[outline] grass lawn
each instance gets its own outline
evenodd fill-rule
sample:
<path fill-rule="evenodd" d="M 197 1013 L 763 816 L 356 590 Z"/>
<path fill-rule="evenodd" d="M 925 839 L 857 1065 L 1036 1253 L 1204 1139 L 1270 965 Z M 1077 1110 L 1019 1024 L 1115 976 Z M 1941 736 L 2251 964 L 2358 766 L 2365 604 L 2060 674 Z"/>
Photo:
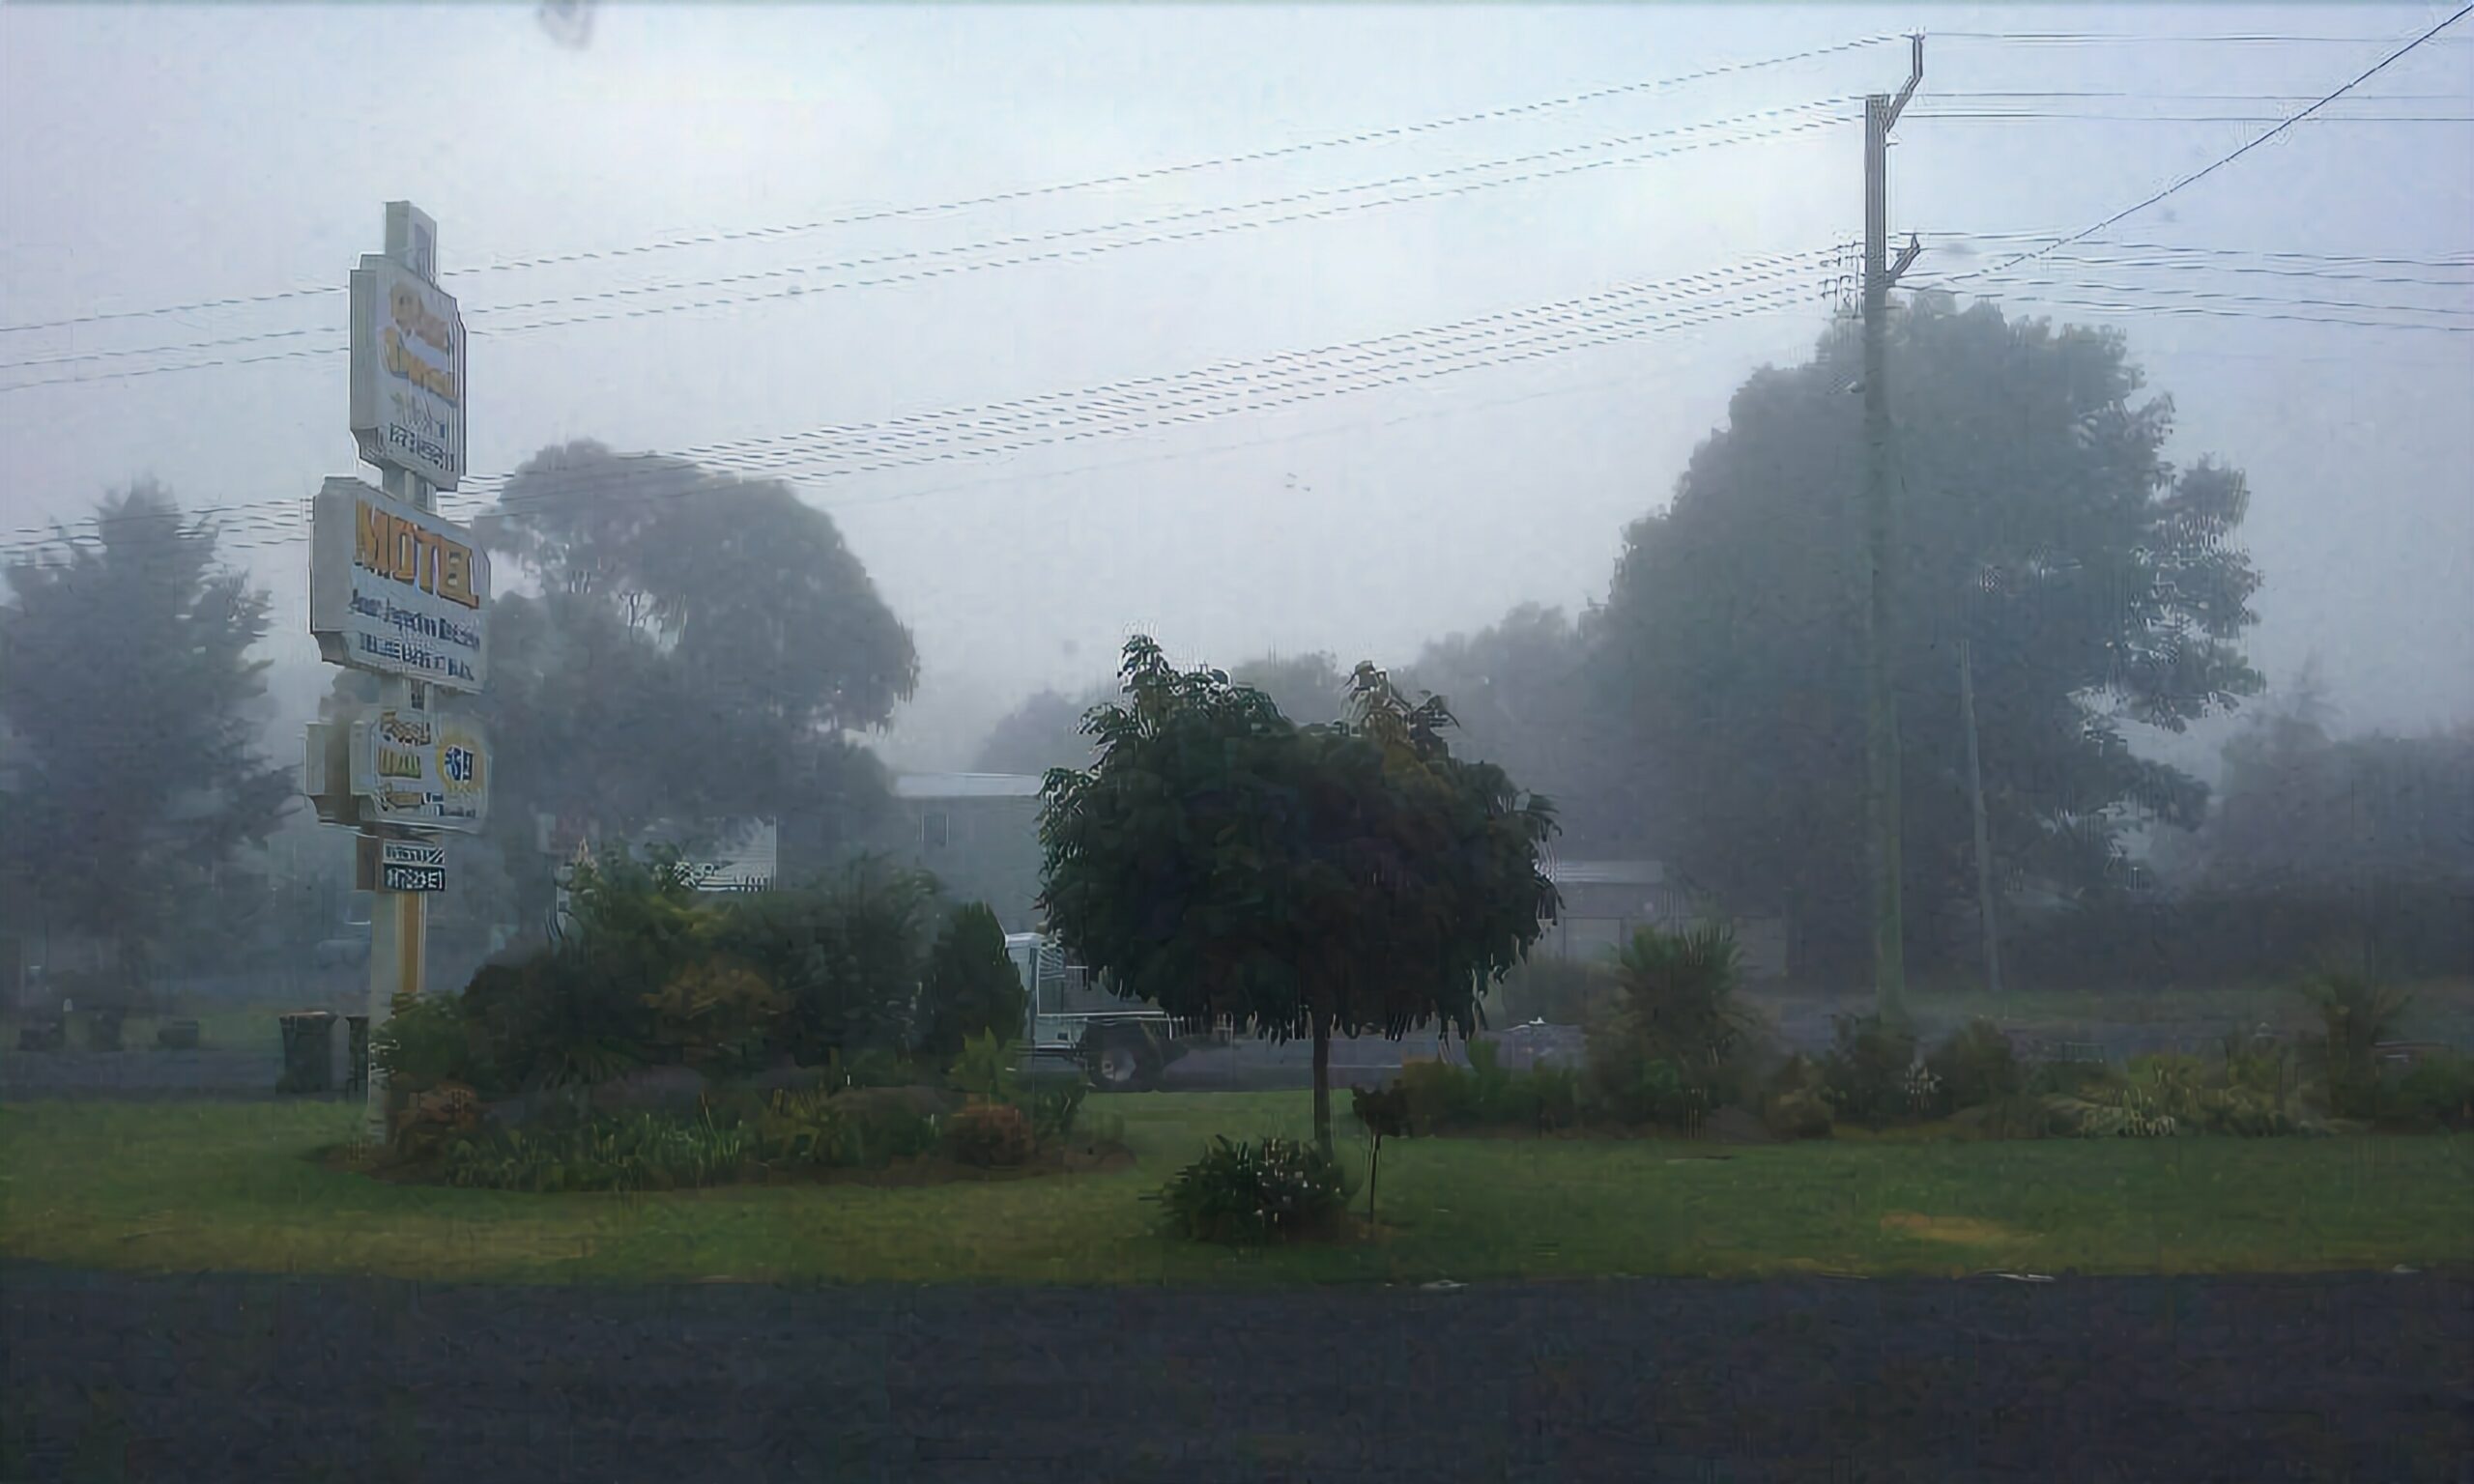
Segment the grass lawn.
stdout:
<path fill-rule="evenodd" d="M 0 1255 L 116 1269 L 352 1272 L 460 1280 L 983 1281 L 1084 1283 L 1399 1281 L 1634 1274 L 1734 1276 L 1814 1270 L 1859 1272 L 2256 1270 L 2387 1267 L 2474 1260 L 2474 1137 L 1921 1144 L 1851 1142 L 1730 1149 L 1670 1141 L 1420 1140 L 1386 1146 L 1379 1234 L 1264 1252 L 1229 1252 L 1158 1238 L 1146 1195 L 1213 1132 L 1303 1131 L 1309 1103 L 1301 1093 L 1094 1097 L 1092 1117 L 1122 1129 L 1139 1163 L 1121 1173 L 913 1187 L 742 1187 L 645 1196 L 535 1196 L 391 1185 L 320 1167 L 309 1156 L 351 1135 L 355 1111 L 345 1105 L 33 1103 L 0 1111 Z"/>

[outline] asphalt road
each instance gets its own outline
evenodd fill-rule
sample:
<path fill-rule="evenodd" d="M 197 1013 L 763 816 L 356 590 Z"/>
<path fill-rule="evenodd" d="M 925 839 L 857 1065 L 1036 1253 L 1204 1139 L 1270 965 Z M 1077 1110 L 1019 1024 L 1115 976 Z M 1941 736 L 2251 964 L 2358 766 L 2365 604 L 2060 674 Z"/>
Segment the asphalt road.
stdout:
<path fill-rule="evenodd" d="M 1259 1292 L 698 1287 L 653 1290 L 451 1288 L 372 1280 L 112 1275 L 0 1266 L 8 1480 L 566 1481 L 647 1480 L 1211 1481 L 1707 1480 L 2346 1480 L 2474 1484 L 2474 1273 L 2217 1279 L 1660 1282 Z"/>

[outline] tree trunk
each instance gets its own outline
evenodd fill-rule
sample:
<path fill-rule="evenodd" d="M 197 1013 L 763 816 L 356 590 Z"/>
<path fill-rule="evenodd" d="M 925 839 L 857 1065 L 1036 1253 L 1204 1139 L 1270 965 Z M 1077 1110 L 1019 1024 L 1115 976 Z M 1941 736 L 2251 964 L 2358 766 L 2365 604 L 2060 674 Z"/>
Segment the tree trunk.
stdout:
<path fill-rule="evenodd" d="M 1328 1157 L 1333 1152 L 1330 1097 L 1330 1021 L 1327 1014 L 1317 1012 L 1311 1019 L 1313 1109 L 1314 1135 L 1320 1151 Z"/>

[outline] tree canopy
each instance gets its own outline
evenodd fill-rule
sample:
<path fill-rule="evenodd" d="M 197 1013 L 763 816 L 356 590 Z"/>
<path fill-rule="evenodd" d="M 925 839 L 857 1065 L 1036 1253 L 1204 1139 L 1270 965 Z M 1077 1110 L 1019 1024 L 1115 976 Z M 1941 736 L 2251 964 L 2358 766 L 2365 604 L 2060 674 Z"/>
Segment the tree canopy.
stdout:
<path fill-rule="evenodd" d="M 497 603 L 493 686 L 473 704 L 491 721 L 502 755 L 494 811 L 512 849 L 531 849 L 533 812 L 592 818 L 607 832 L 755 813 L 778 819 L 784 850 L 820 866 L 865 833 L 886 797 L 882 767 L 849 734 L 885 724 L 917 683 L 916 648 L 830 519 L 776 479 L 742 479 L 665 456 L 621 457 L 593 442 L 547 448 L 519 469 L 475 528 L 496 549 L 512 555 L 534 578 L 538 593 L 509 592 Z"/>
<path fill-rule="evenodd" d="M 1970 831 L 1958 694 L 1960 641 L 1971 648 L 1987 808 L 1999 876 L 2087 892 L 2118 871 L 2124 826 L 2142 818 L 2195 824 L 2205 791 L 2191 776 L 2132 752 L 2124 722 L 2175 729 L 2259 688 L 2237 644 L 2259 579 L 2234 538 L 2248 497 L 2242 474 L 2207 459 L 2178 470 L 2163 456 L 2173 420 L 2169 397 L 2135 400 L 2143 383 L 2118 333 L 2007 321 L 1997 309 L 1921 298 L 1892 324 L 1890 354 L 1901 514 L 1893 663 L 1900 706 L 1904 850 L 1913 952 L 1940 948 L 1966 890 Z M 1859 337 L 1845 326 L 1827 334 L 1808 365 L 1757 372 L 1733 397 L 1727 425 L 1697 448 L 1669 506 L 1631 527 L 1606 609 L 1596 688 L 1652 759 L 1654 805 L 1672 858 L 1733 901 L 1790 913 L 1807 964 L 1825 970 L 1860 963 L 1864 940 L 1861 444 Z"/>
<path fill-rule="evenodd" d="M 2295 899 L 2325 899 L 2408 885 L 2431 887 L 2460 899 L 2474 884 L 2474 727 L 2415 736 L 2376 734 L 2339 738 L 2315 679 L 2307 676 L 2294 693 L 2257 715 L 2224 749 L 2224 777 L 2208 817 L 2194 839 L 2201 868 L 2200 885 L 2216 890 L 2274 894 Z"/>
<path fill-rule="evenodd" d="M 1050 688 L 1038 691 L 998 721 L 977 754 L 974 766 L 983 772 L 1042 774 L 1054 767 L 1088 767 L 1094 756 L 1093 738 L 1083 728 L 1084 716 L 1118 694 L 1114 683 L 1101 682 L 1073 697 Z M 1282 714 L 1301 725 L 1338 717 L 1347 702 L 1349 683 L 1329 652 L 1311 651 L 1301 655 L 1262 655 L 1230 668 L 1231 679 L 1263 693 Z"/>
<path fill-rule="evenodd" d="M 1539 857 L 1553 826 L 1551 805 L 1518 789 L 1500 766 L 1453 757 L 1444 738 L 1453 719 L 1438 699 L 1414 705 L 1371 664 L 1357 667 L 1342 720 L 1298 728 L 1265 694 L 1214 670 L 1177 671 L 1147 637 L 1125 646 L 1122 700 L 1098 707 L 1087 722 L 1099 753 L 1093 768 L 1050 773 L 1041 826 L 1047 871 L 1043 904 L 1061 938 L 1121 991 L 1194 1019 L 1224 1016 L 1261 1035 L 1313 1039 L 1317 1136 L 1329 1143 L 1329 1038 L 1373 1031 L 1395 1038 L 1438 1018 L 1467 1034 L 1476 1026 L 1481 988 L 1520 959 L 1555 901 Z"/>
<path fill-rule="evenodd" d="M 15 886 L 62 923 L 117 942 L 124 973 L 143 975 L 149 951 L 188 883 L 273 829 L 295 790 L 292 770 L 270 763 L 258 749 L 264 662 L 248 655 L 268 628 L 268 594 L 218 562 L 217 532 L 212 522 L 187 520 L 167 491 L 143 482 L 98 504 L 96 541 L 71 544 L 65 562 L 14 562 L 7 571 L 8 601 L 0 607 L 0 710 L 10 729 L 13 772 L 0 831 Z"/>

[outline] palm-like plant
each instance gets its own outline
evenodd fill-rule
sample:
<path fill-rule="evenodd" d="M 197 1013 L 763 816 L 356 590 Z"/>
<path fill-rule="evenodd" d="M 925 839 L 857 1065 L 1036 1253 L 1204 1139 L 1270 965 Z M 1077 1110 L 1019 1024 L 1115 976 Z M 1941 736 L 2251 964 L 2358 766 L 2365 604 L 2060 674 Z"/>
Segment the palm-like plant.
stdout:
<path fill-rule="evenodd" d="M 1619 1010 L 1649 1055 L 1686 1069 L 1715 1068 L 1733 1053 L 1755 1028 L 1754 1016 L 1735 998 L 1741 956 L 1731 928 L 1723 924 L 1709 924 L 1667 934 L 1643 927 L 1621 950 L 1615 974 Z"/>
<path fill-rule="evenodd" d="M 2321 969 L 2305 980 L 2301 990 L 2320 1013 L 2325 1033 L 2316 1053 L 2325 1081 L 2330 1113 L 2343 1117 L 2367 1117 L 2373 1110 L 2378 1078 L 2376 1046 L 2389 1039 L 2411 1001 L 2409 994 L 2360 972 L 2332 967 Z"/>

